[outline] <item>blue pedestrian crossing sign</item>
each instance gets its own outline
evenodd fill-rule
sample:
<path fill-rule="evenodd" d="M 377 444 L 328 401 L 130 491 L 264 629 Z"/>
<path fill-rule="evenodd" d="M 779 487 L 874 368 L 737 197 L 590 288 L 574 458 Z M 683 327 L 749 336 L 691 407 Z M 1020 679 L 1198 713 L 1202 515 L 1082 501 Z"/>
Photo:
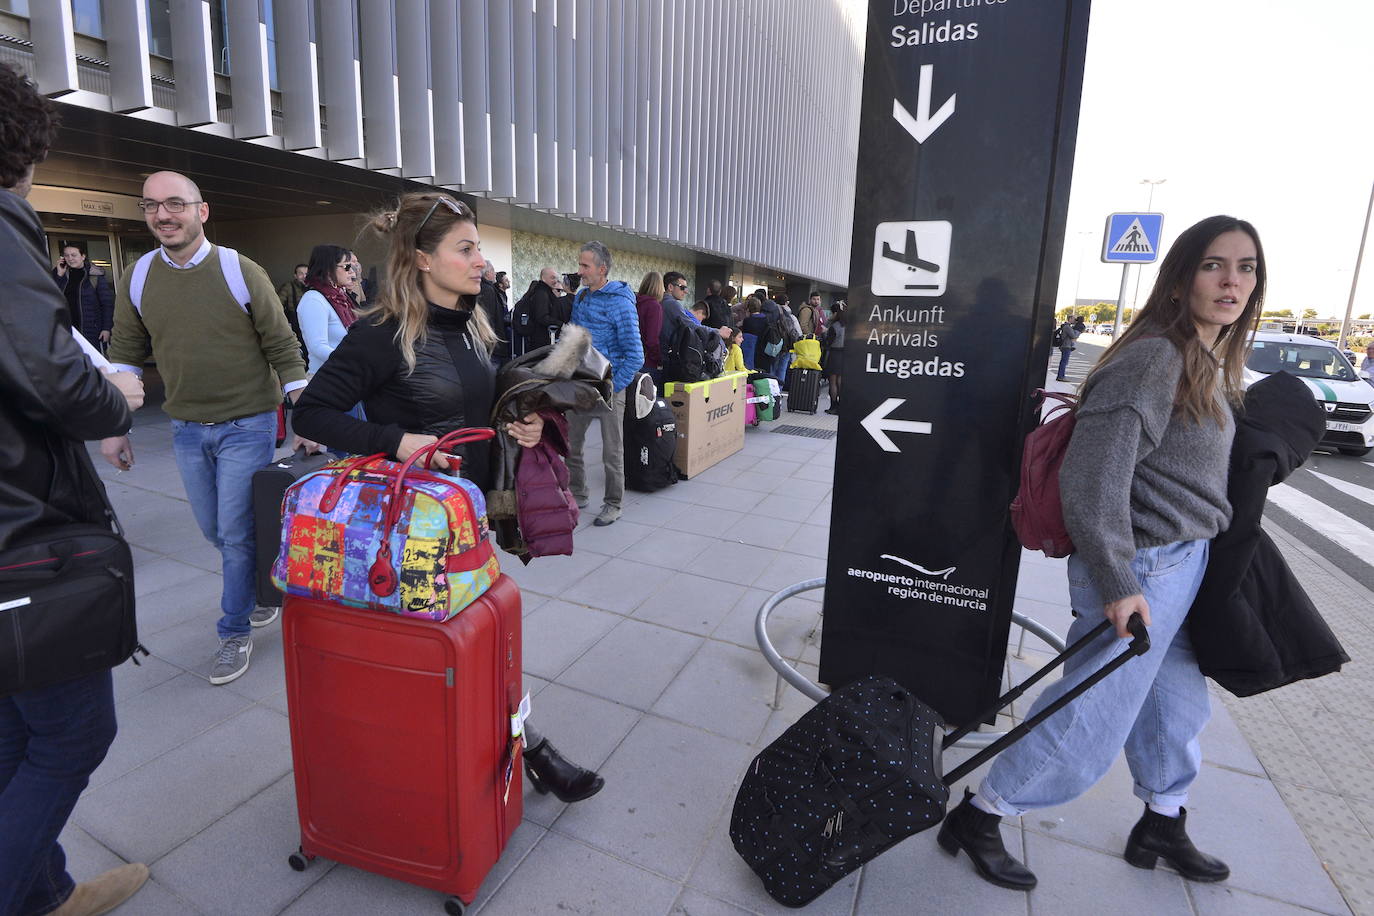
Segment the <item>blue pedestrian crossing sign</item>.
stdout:
<path fill-rule="evenodd" d="M 1162 232 L 1163 213 L 1113 213 L 1108 217 L 1102 259 L 1106 263 L 1152 263 L 1157 260 Z"/>

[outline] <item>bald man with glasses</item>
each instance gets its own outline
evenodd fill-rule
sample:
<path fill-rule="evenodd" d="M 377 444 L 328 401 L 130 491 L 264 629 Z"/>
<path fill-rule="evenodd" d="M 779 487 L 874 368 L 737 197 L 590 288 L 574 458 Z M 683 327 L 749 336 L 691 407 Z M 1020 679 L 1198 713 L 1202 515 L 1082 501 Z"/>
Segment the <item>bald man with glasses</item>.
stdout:
<path fill-rule="evenodd" d="M 294 399 L 306 385 L 306 368 L 296 339 L 266 272 L 250 259 L 211 244 L 203 231 L 210 210 L 195 182 L 183 174 L 163 171 L 146 178 L 140 203 L 148 226 L 160 245 L 124 274 L 118 288 L 109 360 L 118 367 L 139 373 L 153 352 L 167 392 L 163 410 L 172 418 L 174 454 L 199 529 L 221 554 L 223 578 L 218 645 L 207 676 L 211 684 L 227 684 L 246 673 L 252 649 L 251 628 L 272 624 L 280 609 L 256 608 L 254 519 L 251 496 L 252 473 L 272 461 L 275 443 L 276 411 L 284 392 Z M 109 463 L 122 470 L 134 465 L 133 449 L 127 436 L 102 441 L 101 452 Z"/>

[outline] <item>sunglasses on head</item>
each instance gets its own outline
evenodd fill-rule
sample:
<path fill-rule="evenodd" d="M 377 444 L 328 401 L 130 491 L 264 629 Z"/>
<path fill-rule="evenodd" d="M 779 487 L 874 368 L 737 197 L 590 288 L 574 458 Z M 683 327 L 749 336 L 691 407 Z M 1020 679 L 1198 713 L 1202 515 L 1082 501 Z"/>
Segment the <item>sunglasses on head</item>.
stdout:
<path fill-rule="evenodd" d="M 449 208 L 456 216 L 464 217 L 465 215 L 458 203 L 444 196 L 440 196 L 436 198 L 424 217 L 420 222 L 415 232 L 417 238 L 440 204 L 442 204 Z"/>

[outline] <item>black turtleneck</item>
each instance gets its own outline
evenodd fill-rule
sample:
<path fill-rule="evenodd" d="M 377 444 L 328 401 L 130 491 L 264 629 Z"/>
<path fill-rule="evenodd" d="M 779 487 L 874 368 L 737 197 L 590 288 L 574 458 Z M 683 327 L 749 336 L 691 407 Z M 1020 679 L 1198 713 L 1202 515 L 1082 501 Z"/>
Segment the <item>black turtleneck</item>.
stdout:
<path fill-rule="evenodd" d="M 81 284 L 86 276 L 86 269 L 69 267 L 62 277 L 63 292 L 70 310 L 73 326 L 80 330 L 82 316 L 80 306 Z"/>
<path fill-rule="evenodd" d="M 385 453 L 393 458 L 404 432 L 441 436 L 458 428 L 489 426 L 494 397 L 494 374 L 489 361 L 468 331 L 469 312 L 430 305 L 428 335 L 416 344 L 415 371 L 409 371 L 394 340 L 395 322 L 376 325 L 366 318 L 358 320 L 309 383 L 295 407 L 293 425 L 298 434 L 329 447 L 355 454 Z M 486 489 L 490 486 L 489 446 L 457 450 L 465 457 L 461 474 Z M 360 401 L 364 406 L 366 421 L 349 416 L 348 412 Z"/>

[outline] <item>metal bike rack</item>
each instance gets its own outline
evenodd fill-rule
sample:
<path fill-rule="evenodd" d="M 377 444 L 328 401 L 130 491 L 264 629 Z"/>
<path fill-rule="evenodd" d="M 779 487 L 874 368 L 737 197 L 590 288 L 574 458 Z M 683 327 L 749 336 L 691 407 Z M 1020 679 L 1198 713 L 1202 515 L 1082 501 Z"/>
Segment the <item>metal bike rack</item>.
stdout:
<path fill-rule="evenodd" d="M 767 633 L 767 622 L 773 610 L 784 601 L 804 592 L 823 588 L 826 580 L 822 577 L 798 582 L 773 593 L 765 600 L 758 613 L 755 624 L 756 639 L 764 656 L 780 677 L 810 699 L 819 701 L 828 697 L 828 691 L 809 680 L 776 650 Z M 1012 622 L 1022 628 L 1022 645 L 1026 631 L 1037 636 L 1058 653 L 1065 649 L 1066 643 L 1055 633 L 1034 619 L 1013 611 Z M 1003 736 L 1002 732 L 974 732 L 955 743 L 955 747 L 980 748 L 988 746 Z"/>

